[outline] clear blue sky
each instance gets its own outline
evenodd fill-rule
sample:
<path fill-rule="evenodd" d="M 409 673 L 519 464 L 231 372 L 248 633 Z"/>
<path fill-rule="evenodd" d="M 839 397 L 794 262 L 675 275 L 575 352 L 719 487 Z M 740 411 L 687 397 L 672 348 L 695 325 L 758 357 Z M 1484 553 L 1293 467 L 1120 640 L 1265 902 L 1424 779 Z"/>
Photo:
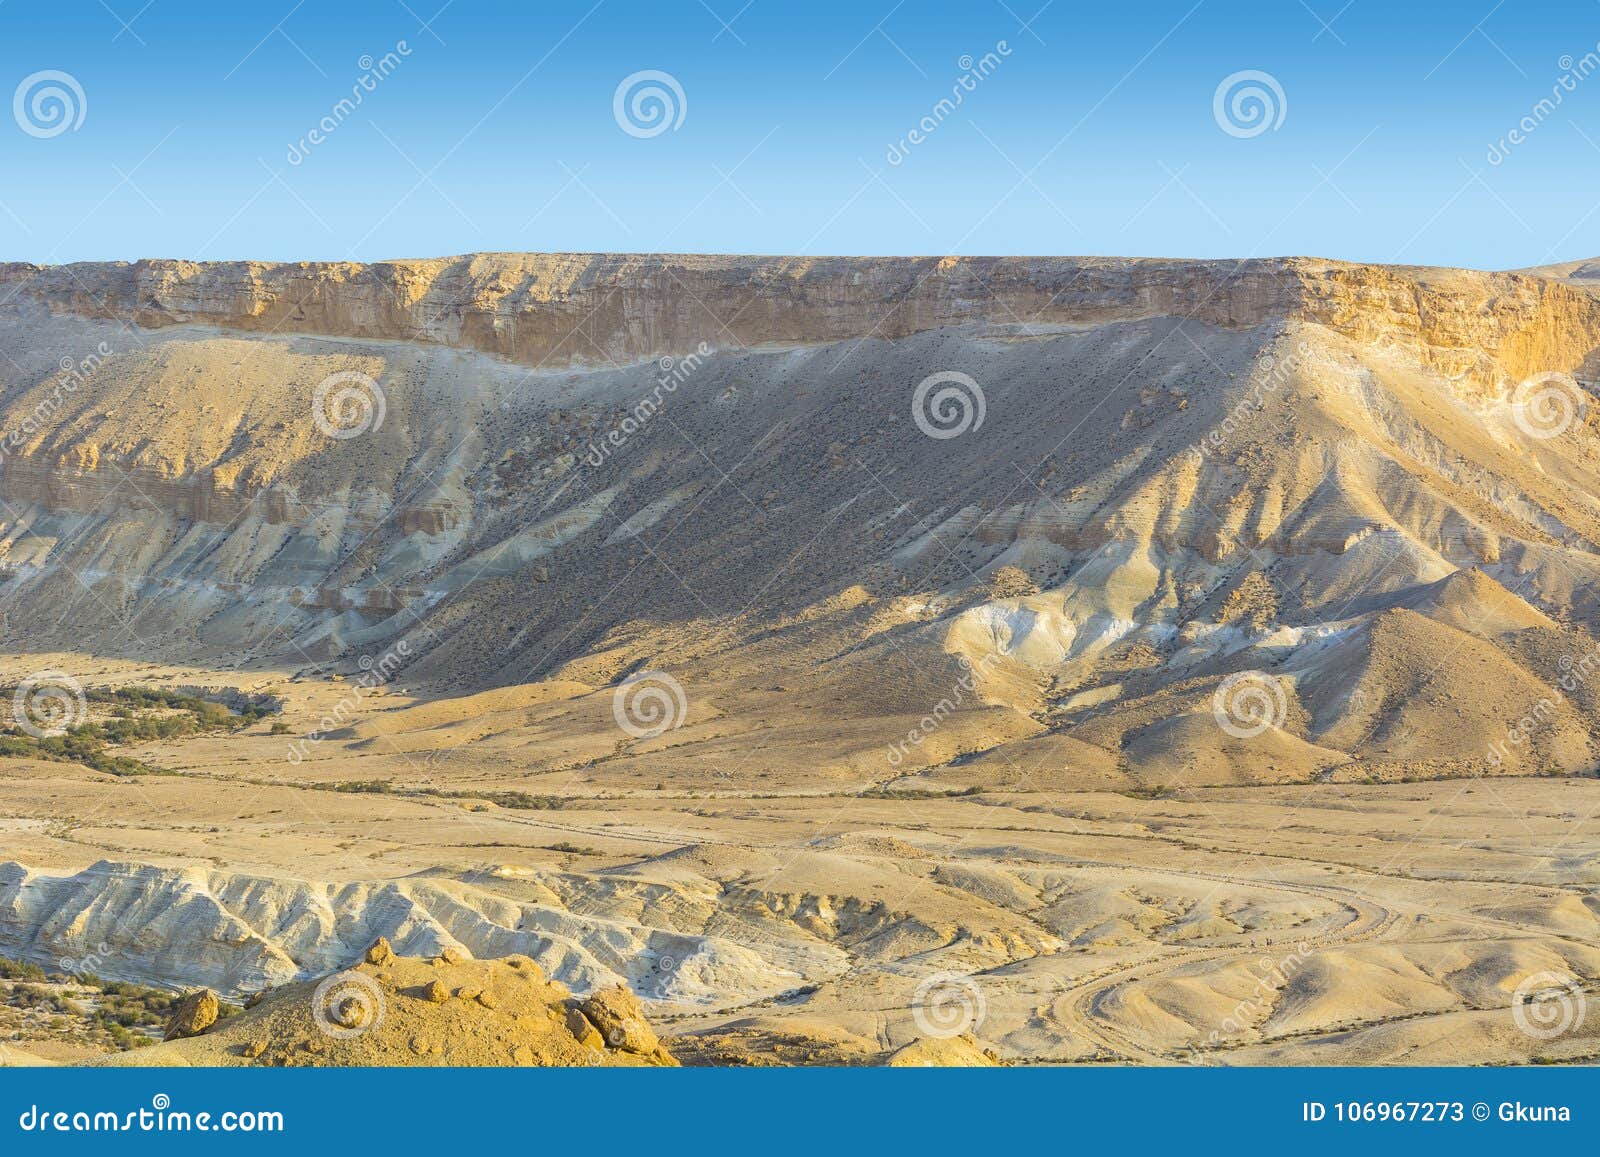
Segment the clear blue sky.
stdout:
<path fill-rule="evenodd" d="M 213 0 L 0 0 L 0 100 L 41 71 L 65 72 L 82 92 L 82 121 L 61 131 L 60 107 L 30 100 L 49 78 L 0 108 L 0 259 L 47 261 L 165 257 L 364 260 L 493 249 L 796 253 L 1116 254 L 1190 256 L 1313 254 L 1364 260 L 1508 267 L 1600 254 L 1600 73 L 1575 77 L 1600 58 L 1600 5 L 1593 0 L 1427 3 L 1386 0 L 1148 0 L 1138 3 L 707 0 L 500 2 L 465 0 Z M 653 136 L 624 131 L 613 111 L 619 82 L 644 69 L 668 73 L 682 93 L 681 122 Z M 1213 100 L 1224 77 L 1249 69 L 1267 73 L 1282 94 L 1280 123 L 1218 122 Z M 396 64 L 354 107 L 337 107 L 387 52 Z M 953 107 L 936 107 L 989 52 L 994 62 Z M 891 163 L 890 153 L 925 117 L 934 128 Z M 324 117 L 334 126 L 321 142 L 298 148 Z M 1522 142 L 1501 144 L 1528 117 Z"/>

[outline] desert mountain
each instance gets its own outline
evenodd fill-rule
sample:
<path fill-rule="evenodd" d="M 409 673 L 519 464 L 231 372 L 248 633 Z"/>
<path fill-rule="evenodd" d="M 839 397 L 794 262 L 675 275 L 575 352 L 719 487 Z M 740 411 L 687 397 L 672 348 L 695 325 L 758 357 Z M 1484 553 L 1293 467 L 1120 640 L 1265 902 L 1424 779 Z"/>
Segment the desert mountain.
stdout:
<path fill-rule="evenodd" d="M 0 761 L 8 852 L 0 869 L 0 956 L 95 958 L 98 973 L 232 994 L 313 981 L 380 934 L 411 955 L 525 956 L 577 994 L 628 986 L 687 1058 L 1173 1060 L 1185 1049 L 1213 1057 L 1526 1060 L 1542 1048 L 1501 1016 L 1528 976 L 1600 974 L 1596 854 L 1581 830 L 1597 765 L 1600 543 L 1600 305 L 1579 265 L 1513 273 L 1373 266 L 1308 259 L 824 258 L 485 254 L 386 263 L 0 265 L 0 652 L 8 685 L 45 669 L 87 687 L 158 684 L 272 696 L 284 715 L 222 736 L 160 737 L 128 748 L 147 775 L 20 755 Z M 950 974 L 984 981 L 953 990 L 970 1015 L 946 1035 L 909 1015 Z M 1252 998 L 1251 962 L 1276 941 L 1279 975 Z M 1587 1056 L 1593 1033 L 1553 1051 Z"/>
<path fill-rule="evenodd" d="M 815 749 L 804 722 L 825 711 L 843 740 L 820 761 L 834 775 L 906 730 L 961 672 L 956 660 L 982 664 L 972 719 L 905 754 L 908 768 L 1054 735 L 1088 743 L 1082 763 L 1137 782 L 1220 782 L 1429 773 L 1485 763 L 1497 735 L 1593 646 L 1600 485 L 1584 368 L 1600 339 L 1600 302 L 1550 278 L 1286 260 L 1237 263 L 1040 259 L 796 259 L 479 255 L 374 265 L 140 264 L 2 268 L 0 609 L 13 647 L 355 668 L 384 656 L 414 686 L 456 692 L 558 677 L 590 689 L 657 667 L 690 689 L 690 719 L 740 729 L 779 683 L 790 715 L 771 745 Z M 1593 763 L 1577 700 L 1498 762 L 1506 770 L 1581 769 Z M 1260 671 L 1274 734 L 1239 749 L 1210 722 L 1212 695 L 1227 676 Z M 966 375 L 980 396 L 943 399 L 961 435 L 931 438 L 912 404 L 919 382 L 937 373 Z M 437 731 L 421 717 L 385 722 L 404 747 Z"/>

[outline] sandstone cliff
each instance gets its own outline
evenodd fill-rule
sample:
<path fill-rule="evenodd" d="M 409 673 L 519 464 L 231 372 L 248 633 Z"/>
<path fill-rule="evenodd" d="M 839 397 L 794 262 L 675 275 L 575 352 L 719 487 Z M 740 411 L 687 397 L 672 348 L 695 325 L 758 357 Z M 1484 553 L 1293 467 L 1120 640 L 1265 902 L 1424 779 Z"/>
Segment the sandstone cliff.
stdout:
<path fill-rule="evenodd" d="M 1583 355 L 1600 329 L 1600 306 L 1582 291 L 1536 277 L 1289 259 L 1218 261 L 1094 258 L 819 258 L 680 255 L 486 253 L 460 257 L 371 263 L 199 263 L 165 259 L 63 266 L 0 265 L 0 300 L 22 295 L 59 311 L 124 320 L 148 329 L 196 323 L 255 333 L 294 333 L 436 343 L 488 352 L 528 366 L 595 365 L 684 353 L 704 342 L 716 348 L 837 341 L 874 336 L 892 340 L 914 332 L 977 321 L 1038 326 L 1085 325 L 1156 316 L 1180 316 L 1215 325 L 1246 326 L 1301 315 L 1360 339 L 1415 340 L 1438 350 L 1441 364 L 1454 365 L 1476 348 L 1502 360 L 1513 377 Z"/>

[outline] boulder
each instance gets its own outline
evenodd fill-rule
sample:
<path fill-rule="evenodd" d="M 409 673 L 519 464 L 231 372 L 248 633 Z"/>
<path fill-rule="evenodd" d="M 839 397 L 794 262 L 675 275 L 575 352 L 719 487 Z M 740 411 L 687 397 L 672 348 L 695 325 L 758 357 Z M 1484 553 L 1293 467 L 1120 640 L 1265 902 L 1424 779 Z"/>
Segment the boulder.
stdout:
<path fill-rule="evenodd" d="M 605 1039 L 598 1029 L 578 1007 L 568 1007 L 565 1016 L 566 1026 L 578 1043 L 596 1051 L 604 1051 Z"/>
<path fill-rule="evenodd" d="M 201 1035 L 216 1022 L 220 1013 L 220 1004 L 216 995 L 209 990 L 203 988 L 184 995 L 174 1008 L 165 1031 L 164 1040 L 174 1040 Z"/>
<path fill-rule="evenodd" d="M 659 1040 L 645 1019 L 640 1001 L 629 989 L 620 986 L 598 990 L 580 1004 L 583 1015 L 599 1030 L 609 1047 L 623 1051 L 647 1056 L 653 1054 L 659 1046 Z"/>

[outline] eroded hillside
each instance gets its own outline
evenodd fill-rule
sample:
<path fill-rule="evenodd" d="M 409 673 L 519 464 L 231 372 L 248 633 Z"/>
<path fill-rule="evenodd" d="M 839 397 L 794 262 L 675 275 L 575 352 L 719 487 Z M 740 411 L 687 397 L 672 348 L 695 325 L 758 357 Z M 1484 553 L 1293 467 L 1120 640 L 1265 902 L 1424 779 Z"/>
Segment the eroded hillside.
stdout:
<path fill-rule="evenodd" d="M 1172 1058 L 1180 1049 L 1281 1051 L 1362 1024 L 1371 1059 L 1435 1046 L 1389 1020 L 1426 1012 L 1473 1025 L 1483 1056 L 1530 1056 L 1486 1017 L 1532 973 L 1595 973 L 1594 843 L 1585 829 L 1600 703 L 1600 429 L 1590 395 L 1600 304 L 1573 278 L 1282 260 L 1237 262 L 480 255 L 371 265 L 140 264 L 0 268 L 0 644 L 11 683 L 48 668 L 81 683 L 231 683 L 285 698 L 284 727 L 146 743 L 133 754 L 169 774 L 128 783 L 67 765 L 6 761 L 18 862 L 0 880 L 0 947 L 75 957 L 103 945 L 128 976 L 239 989 L 307 978 L 378 934 L 422 952 L 525 953 L 577 989 L 623 981 L 679 1018 L 687 1055 L 744 1055 L 795 1035 L 857 1057 L 912 1043 L 906 991 L 933 973 L 993 976 L 990 1044 L 1009 1059 Z M 1223 1042 L 1210 1037 L 1254 949 L 1292 937 L 1297 965 Z M 1514 837 L 1462 781 L 1484 776 L 1517 802 Z M 220 781 L 247 785 L 249 801 L 182 802 Z"/>
<path fill-rule="evenodd" d="M 1600 304 L 1548 278 L 1312 262 L 676 258 L 487 255 L 376 266 L 143 263 L 7 270 L 0 610 L 16 644 L 218 660 L 350 664 L 400 646 L 409 682 L 444 689 L 521 682 L 558 673 L 598 686 L 646 665 L 719 672 L 807 670 L 806 695 L 842 699 L 848 714 L 920 713 L 929 685 L 873 677 L 889 655 L 915 653 L 937 689 L 948 654 L 983 663 L 984 697 L 1012 709 L 992 739 L 1028 732 L 1087 741 L 1114 775 L 1226 778 L 1294 775 L 1477 757 L 1568 663 L 1592 648 L 1597 443 L 1575 379 L 1600 341 Z M 1279 732 L 1244 756 L 1219 747 L 1207 704 L 1218 679 L 1244 668 L 1269 670 Z M 919 382 L 937 373 L 965 375 L 983 403 L 959 437 L 929 437 L 912 405 Z M 1417 656 L 1460 647 L 1510 696 L 1491 705 L 1420 689 Z M 1574 769 L 1590 759 L 1579 693 L 1513 763 Z M 1532 378 L 1560 430 L 1533 429 L 1519 387 Z M 995 598 L 994 574 L 1021 569 L 1028 587 Z M 948 739 L 916 756 L 949 758 Z"/>

